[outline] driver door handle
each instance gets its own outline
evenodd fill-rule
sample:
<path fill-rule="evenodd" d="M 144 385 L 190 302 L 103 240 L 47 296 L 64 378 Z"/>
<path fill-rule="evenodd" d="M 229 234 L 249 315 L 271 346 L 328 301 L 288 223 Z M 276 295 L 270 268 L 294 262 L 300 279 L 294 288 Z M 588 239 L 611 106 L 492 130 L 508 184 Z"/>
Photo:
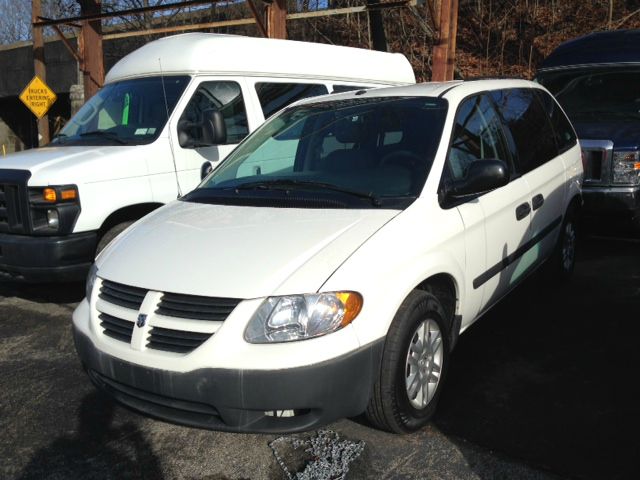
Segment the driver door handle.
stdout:
<path fill-rule="evenodd" d="M 531 211 L 531 207 L 528 202 L 525 202 L 517 207 L 516 210 L 516 217 L 518 221 L 519 221 L 527 217 Z"/>
<path fill-rule="evenodd" d="M 532 207 L 534 211 L 541 207 L 543 205 L 544 201 L 544 196 L 541 194 L 536 194 L 532 199 Z"/>

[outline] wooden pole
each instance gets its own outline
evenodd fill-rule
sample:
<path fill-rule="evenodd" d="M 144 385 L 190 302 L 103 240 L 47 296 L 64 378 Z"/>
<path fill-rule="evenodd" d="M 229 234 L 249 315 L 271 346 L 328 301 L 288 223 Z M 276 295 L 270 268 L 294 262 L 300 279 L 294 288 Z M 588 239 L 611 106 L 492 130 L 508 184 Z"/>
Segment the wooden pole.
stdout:
<path fill-rule="evenodd" d="M 35 75 L 39 77 L 42 81 L 46 83 L 46 70 L 44 54 L 44 44 L 42 28 L 36 27 L 32 27 L 33 37 L 33 48 L 34 70 Z M 48 116 L 45 115 L 37 121 L 39 137 L 38 142 L 39 146 L 49 143 L 50 139 Z M 32 24 L 39 20 L 41 13 L 41 0 L 32 0 Z"/>
<path fill-rule="evenodd" d="M 453 80 L 455 71 L 456 46 L 458 19 L 458 8 L 459 0 L 452 0 L 451 9 L 451 15 L 449 33 L 449 44 L 447 60 L 446 80 Z"/>
<path fill-rule="evenodd" d="M 267 5 L 267 32 L 269 38 L 286 39 L 287 35 L 286 29 L 287 9 L 286 0 L 273 0 L 273 2 Z"/>
<path fill-rule="evenodd" d="M 101 20 L 85 20 L 81 21 L 82 29 L 79 39 L 79 56 L 83 61 L 81 67 L 83 73 L 84 93 L 84 98 L 85 102 L 94 95 L 103 84 L 104 80 L 103 47 L 102 43 Z M 100 14 L 101 10 L 101 0 L 83 0 L 80 2 L 82 15 L 87 15 Z"/>
<path fill-rule="evenodd" d="M 455 38 L 457 34 L 457 24 L 458 0 L 441 0 L 441 5 L 439 17 L 439 37 L 438 44 L 434 46 L 433 52 L 432 71 L 432 81 L 445 81 L 453 79 L 455 52 Z"/>

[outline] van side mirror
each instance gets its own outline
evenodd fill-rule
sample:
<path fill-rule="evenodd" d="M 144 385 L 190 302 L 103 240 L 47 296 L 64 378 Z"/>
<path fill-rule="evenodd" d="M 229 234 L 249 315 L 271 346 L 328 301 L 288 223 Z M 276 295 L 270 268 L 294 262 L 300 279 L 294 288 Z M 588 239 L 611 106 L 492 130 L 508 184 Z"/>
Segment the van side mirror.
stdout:
<path fill-rule="evenodd" d="M 222 113 L 215 109 L 209 109 L 203 111 L 199 122 L 192 122 L 185 120 L 180 120 L 177 127 L 178 133 L 178 140 L 181 147 L 186 148 L 193 148 L 223 144 L 226 142 L 226 127 Z"/>
<path fill-rule="evenodd" d="M 207 145 L 212 145 L 225 144 L 227 136 L 226 131 L 226 127 L 223 114 L 219 110 L 213 109 L 203 111 L 202 116 L 202 131 L 203 143 Z"/>
<path fill-rule="evenodd" d="M 460 180 L 452 182 L 446 189 L 446 200 L 459 200 L 465 197 L 487 192 L 506 185 L 509 181 L 509 175 L 507 166 L 504 161 L 495 159 L 485 159 L 472 162 L 469 166 L 466 174 L 464 178 Z"/>

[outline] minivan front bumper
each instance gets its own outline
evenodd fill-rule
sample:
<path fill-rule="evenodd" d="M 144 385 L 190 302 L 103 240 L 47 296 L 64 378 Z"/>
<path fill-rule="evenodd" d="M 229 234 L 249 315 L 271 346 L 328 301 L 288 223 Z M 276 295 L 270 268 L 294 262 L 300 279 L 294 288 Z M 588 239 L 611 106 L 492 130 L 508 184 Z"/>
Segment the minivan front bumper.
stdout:
<path fill-rule="evenodd" d="M 94 384 L 124 405 L 154 417 L 189 426 L 225 431 L 242 432 L 293 432 L 310 430 L 341 418 L 358 415 L 365 410 L 379 369 L 384 341 L 380 340 L 343 356 L 318 364 L 282 370 L 238 370 L 215 368 L 205 368 L 183 373 L 150 368 L 120 360 L 97 349 L 91 339 L 74 326 L 73 330 L 76 349 L 85 369 Z M 275 416 L 274 411 L 287 411 L 293 416 Z"/>
<path fill-rule="evenodd" d="M 34 236 L 10 234 L 0 234 L 0 279 L 30 282 L 66 281 L 77 281 L 84 280 L 94 257 L 97 241 L 97 232 L 86 232 L 62 236 Z"/>

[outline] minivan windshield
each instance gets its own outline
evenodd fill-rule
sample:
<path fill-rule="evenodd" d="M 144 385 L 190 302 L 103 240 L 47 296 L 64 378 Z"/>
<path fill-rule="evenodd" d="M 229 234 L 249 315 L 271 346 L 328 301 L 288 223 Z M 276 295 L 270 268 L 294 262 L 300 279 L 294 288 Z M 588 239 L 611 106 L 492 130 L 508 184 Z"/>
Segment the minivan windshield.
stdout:
<path fill-rule="evenodd" d="M 605 121 L 628 122 L 636 122 L 640 120 L 640 67 L 599 67 L 562 70 L 541 73 L 537 80 L 553 93 L 573 122 L 598 122 Z"/>
<path fill-rule="evenodd" d="M 160 133 L 177 102 L 190 80 L 189 76 L 157 76 L 121 81 L 107 84 L 90 99 L 83 106 L 54 138 L 51 144 L 66 146 L 91 145 L 135 145 L 151 143 Z"/>
<path fill-rule="evenodd" d="M 419 195 L 429 172 L 441 137 L 448 104 L 444 99 L 427 97 L 377 97 L 317 102 L 289 108 L 267 122 L 248 138 L 184 200 L 197 202 L 308 208 L 375 208 L 379 207 L 404 208 Z"/>

